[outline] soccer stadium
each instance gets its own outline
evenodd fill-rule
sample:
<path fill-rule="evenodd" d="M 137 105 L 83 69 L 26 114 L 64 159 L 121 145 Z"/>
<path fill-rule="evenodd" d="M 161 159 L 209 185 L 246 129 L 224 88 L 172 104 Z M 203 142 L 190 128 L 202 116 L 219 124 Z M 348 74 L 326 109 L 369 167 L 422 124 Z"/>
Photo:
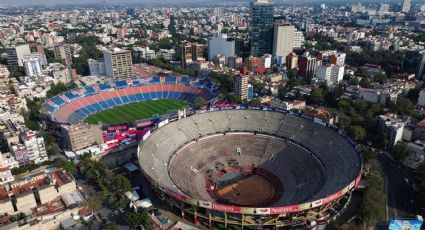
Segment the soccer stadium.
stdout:
<path fill-rule="evenodd" d="M 160 199 L 170 205 L 173 210 L 184 218 L 207 227 L 228 228 L 235 226 L 252 228 L 267 227 L 308 228 L 331 221 L 343 213 L 350 201 L 352 191 L 359 185 L 362 169 L 362 159 L 358 148 L 352 140 L 335 127 L 317 119 L 291 112 L 254 108 L 233 107 L 200 112 L 164 125 L 147 134 L 140 143 L 138 149 L 139 162 L 143 173 Z"/>
<path fill-rule="evenodd" d="M 153 76 L 137 79 L 119 80 L 87 86 L 80 89 L 71 90 L 62 94 L 49 99 L 44 104 L 45 111 L 50 117 L 53 122 L 64 124 L 76 124 L 95 114 L 109 109 L 121 107 L 145 101 L 152 101 L 164 99 L 169 100 L 170 104 L 176 104 L 176 106 L 164 106 L 164 101 L 152 107 L 162 107 L 165 108 L 156 112 L 166 112 L 170 109 L 174 109 L 185 105 L 177 103 L 173 100 L 184 101 L 192 104 L 197 97 L 202 97 L 208 101 L 216 97 L 218 90 L 217 86 L 210 81 L 186 76 Z M 154 109 L 152 113 L 148 111 L 147 116 L 156 113 Z M 148 106 L 140 106 L 140 108 L 148 109 Z M 127 119 L 138 118 L 136 113 L 135 116 Z M 112 122 L 120 121 L 119 120 L 109 120 Z"/>

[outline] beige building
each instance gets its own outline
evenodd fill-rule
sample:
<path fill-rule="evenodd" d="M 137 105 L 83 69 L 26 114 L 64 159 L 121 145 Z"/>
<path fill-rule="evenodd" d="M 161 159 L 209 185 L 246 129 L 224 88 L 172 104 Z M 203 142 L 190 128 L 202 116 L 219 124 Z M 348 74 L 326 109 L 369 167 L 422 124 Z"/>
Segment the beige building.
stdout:
<path fill-rule="evenodd" d="M 94 145 L 103 143 L 103 137 L 102 132 L 100 126 L 96 125 L 82 124 L 76 124 L 74 125 L 65 125 L 61 126 L 61 128 L 64 139 L 66 146 L 73 151 L 77 151 Z"/>
<path fill-rule="evenodd" d="M 123 77 L 124 78 L 130 77 L 134 75 L 132 67 L 132 56 L 130 51 L 115 48 L 114 50 L 104 50 L 103 53 L 105 67 L 106 73 L 107 76 L 117 78 Z"/>
<path fill-rule="evenodd" d="M 248 95 L 248 77 L 247 75 L 243 76 L 244 75 L 238 75 L 240 76 L 236 76 L 235 83 L 235 91 L 236 95 L 238 95 L 241 100 L 246 100 Z"/>
<path fill-rule="evenodd" d="M 55 58 L 63 61 L 65 65 L 69 65 L 72 64 L 72 50 L 70 45 L 68 44 L 57 44 L 54 46 L 54 50 Z"/>
<path fill-rule="evenodd" d="M 277 56 L 281 56 L 285 57 L 293 51 L 294 45 L 294 38 L 295 26 L 282 22 L 276 22 L 274 26 L 274 31 L 273 50 L 273 54 Z"/>

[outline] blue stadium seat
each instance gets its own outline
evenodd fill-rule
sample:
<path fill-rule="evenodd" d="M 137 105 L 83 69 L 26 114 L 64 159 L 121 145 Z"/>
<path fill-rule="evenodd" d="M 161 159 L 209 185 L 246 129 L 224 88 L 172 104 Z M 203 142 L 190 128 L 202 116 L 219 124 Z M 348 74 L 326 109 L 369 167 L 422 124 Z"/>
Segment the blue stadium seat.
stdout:
<path fill-rule="evenodd" d="M 65 97 L 66 96 L 71 100 L 78 98 L 80 96 L 75 95 L 72 93 L 68 91 L 69 92 L 64 93 Z"/>
<path fill-rule="evenodd" d="M 98 85 L 101 90 L 101 91 L 105 91 L 111 89 L 112 87 L 111 86 L 107 84 L 101 83 L 102 84 L 98 84 Z"/>
<path fill-rule="evenodd" d="M 176 84 L 176 77 L 174 76 L 166 76 L 165 79 L 165 83 L 170 84 Z"/>
<path fill-rule="evenodd" d="M 124 88 L 128 87 L 128 85 L 126 80 L 119 80 L 115 82 L 116 86 L 119 88 Z"/>
<path fill-rule="evenodd" d="M 91 95 L 97 92 L 95 90 L 92 86 L 87 86 L 86 88 L 85 86 L 85 91 L 84 95 L 86 96 Z"/>
<path fill-rule="evenodd" d="M 61 98 L 58 96 L 56 96 L 50 99 L 50 100 L 54 102 L 54 103 L 60 107 L 61 106 L 67 102 L 65 101 Z"/>

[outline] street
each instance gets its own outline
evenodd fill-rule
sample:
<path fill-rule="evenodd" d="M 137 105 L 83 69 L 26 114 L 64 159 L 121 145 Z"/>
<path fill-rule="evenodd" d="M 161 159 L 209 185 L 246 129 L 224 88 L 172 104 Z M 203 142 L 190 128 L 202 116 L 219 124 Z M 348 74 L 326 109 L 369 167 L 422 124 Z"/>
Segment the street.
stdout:
<path fill-rule="evenodd" d="M 382 167 L 382 171 L 386 182 L 387 206 L 387 216 L 388 220 L 400 218 L 416 218 L 417 213 L 417 209 L 416 205 L 414 192 L 412 188 L 412 181 L 408 175 L 403 172 L 391 161 L 389 157 L 384 154 L 379 154 L 378 159 Z"/>

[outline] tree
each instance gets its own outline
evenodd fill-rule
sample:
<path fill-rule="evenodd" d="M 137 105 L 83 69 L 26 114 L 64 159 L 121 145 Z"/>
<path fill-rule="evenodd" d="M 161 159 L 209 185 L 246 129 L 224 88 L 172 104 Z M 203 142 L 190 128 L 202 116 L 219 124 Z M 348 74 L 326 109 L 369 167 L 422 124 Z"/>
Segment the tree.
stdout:
<path fill-rule="evenodd" d="M 361 141 L 366 137 L 366 133 L 365 129 L 361 126 L 351 126 L 348 130 L 348 134 L 357 141 Z"/>
<path fill-rule="evenodd" d="M 72 163 L 72 161 L 65 160 L 58 158 L 57 158 L 54 160 L 57 166 L 57 167 L 65 169 L 68 172 L 75 176 L 77 174 L 77 170 L 76 166 Z"/>
<path fill-rule="evenodd" d="M 118 227 L 116 223 L 115 222 L 111 222 L 106 225 L 106 230 L 118 230 Z"/>
<path fill-rule="evenodd" d="M 125 177 L 121 175 L 119 175 L 114 178 L 114 184 L 116 188 L 117 189 L 121 191 L 127 192 L 125 191 L 130 191 L 132 187 L 131 182 Z"/>
<path fill-rule="evenodd" d="M 147 229 L 151 229 L 153 228 L 153 224 L 152 221 L 149 216 L 148 212 L 144 209 L 142 209 L 135 213 L 131 213 L 125 217 L 125 219 L 129 225 L 131 227 L 129 228 L 135 229 L 142 225 Z"/>
<path fill-rule="evenodd" d="M 309 99 L 308 101 L 313 104 L 318 105 L 322 104 L 324 102 L 325 94 L 324 90 L 321 88 L 313 88 L 310 93 Z"/>
<path fill-rule="evenodd" d="M 49 98 L 53 97 L 64 92 L 68 91 L 68 88 L 64 83 L 60 82 L 56 84 L 53 83 L 50 87 L 50 88 L 46 93 L 46 97 Z"/>
<path fill-rule="evenodd" d="M 404 161 L 405 158 L 409 155 L 408 151 L 407 144 L 403 142 L 404 143 L 398 143 L 394 148 L 392 152 L 395 159 L 400 162 Z"/>
<path fill-rule="evenodd" d="M 194 103 L 194 105 L 196 109 L 200 109 L 205 106 L 207 102 L 206 101 L 204 98 L 200 97 L 196 97 Z"/>
<path fill-rule="evenodd" d="M 88 199 L 86 202 L 86 205 L 94 211 L 96 212 L 97 211 L 102 208 L 101 202 L 99 202 L 96 200 L 92 199 Z"/>

